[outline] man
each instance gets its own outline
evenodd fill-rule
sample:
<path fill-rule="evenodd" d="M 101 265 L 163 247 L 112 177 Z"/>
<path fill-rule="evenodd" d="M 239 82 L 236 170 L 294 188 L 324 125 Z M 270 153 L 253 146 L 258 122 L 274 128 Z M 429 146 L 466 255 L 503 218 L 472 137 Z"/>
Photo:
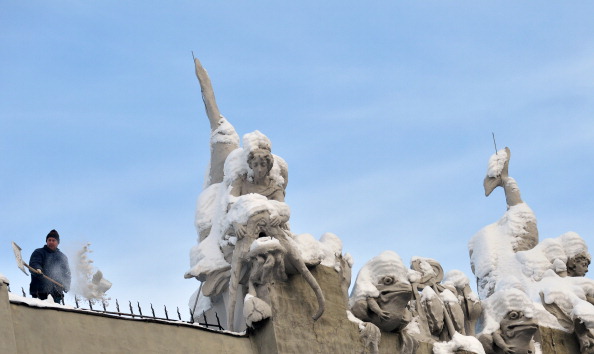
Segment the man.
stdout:
<path fill-rule="evenodd" d="M 32 272 L 32 277 L 30 285 L 30 293 L 33 297 L 45 300 L 50 293 L 57 304 L 63 301 L 64 292 L 69 291 L 71 280 L 71 275 L 67 257 L 58 248 L 60 237 L 56 230 L 51 230 L 46 237 L 46 245 L 42 248 L 38 248 L 32 253 L 29 264 L 33 268 L 37 270 L 37 273 Z M 43 276 L 44 275 L 63 285 L 63 287 L 57 285 Z"/>

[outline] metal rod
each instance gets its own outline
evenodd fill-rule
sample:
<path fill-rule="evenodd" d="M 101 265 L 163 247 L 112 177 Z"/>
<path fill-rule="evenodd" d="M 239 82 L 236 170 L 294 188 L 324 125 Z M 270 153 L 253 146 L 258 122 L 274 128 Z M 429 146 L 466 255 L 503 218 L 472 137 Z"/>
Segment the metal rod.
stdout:
<path fill-rule="evenodd" d="M 117 298 L 116 301 L 116 309 L 118 313 L 120 313 L 120 309 L 119 304 Z"/>
<path fill-rule="evenodd" d="M 217 324 L 219 329 L 222 330 L 223 330 L 223 327 L 221 325 L 220 320 L 217 313 L 215 311 L 215 316 L 217 320 Z"/>
<path fill-rule="evenodd" d="M 157 317 L 155 315 L 155 313 L 152 303 L 150 305 L 153 317 L 153 318 Z"/>
<path fill-rule="evenodd" d="M 92 302 L 89 298 L 88 301 L 90 310 L 93 310 L 92 303 Z"/>
<path fill-rule="evenodd" d="M 179 307 L 177 307 L 177 311 L 178 317 L 180 321 L 182 320 L 181 317 L 180 310 L 179 312 Z"/>
<path fill-rule="evenodd" d="M 21 287 L 22 293 L 24 298 L 25 296 L 26 298 L 26 294 L 23 287 Z"/>
<path fill-rule="evenodd" d="M 130 313 L 133 318 L 135 317 L 133 312 L 133 308 L 131 304 L 131 301 L 129 301 L 129 307 Z"/>
<path fill-rule="evenodd" d="M 495 152 L 497 156 L 497 148 L 495 138 L 494 132 L 492 132 L 493 142 L 494 142 Z"/>
<path fill-rule="evenodd" d="M 138 301 L 137 300 L 137 304 L 140 316 L 143 317 L 142 311 L 140 305 Z"/>
<path fill-rule="evenodd" d="M 74 297 L 76 308 L 80 308 L 79 306 L 78 297 L 76 294 Z"/>
<path fill-rule="evenodd" d="M 169 320 L 167 309 L 165 304 L 164 306 L 164 310 L 165 314 L 167 320 Z"/>

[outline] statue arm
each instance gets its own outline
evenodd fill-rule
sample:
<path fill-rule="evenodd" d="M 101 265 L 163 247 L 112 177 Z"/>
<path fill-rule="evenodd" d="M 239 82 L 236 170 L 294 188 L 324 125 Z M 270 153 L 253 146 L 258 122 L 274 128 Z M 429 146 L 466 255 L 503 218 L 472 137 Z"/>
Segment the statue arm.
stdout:
<path fill-rule="evenodd" d="M 215 99 L 214 91 L 212 87 L 211 81 L 206 70 L 202 67 L 200 60 L 196 58 L 194 59 L 195 67 L 195 71 L 201 87 L 202 96 L 208 118 L 210 122 L 211 131 L 213 131 L 218 127 L 218 123 L 220 116 L 220 112 Z"/>
<path fill-rule="evenodd" d="M 367 303 L 369 310 L 370 310 L 376 314 L 382 319 L 386 320 L 389 319 L 390 315 L 389 311 L 384 311 L 378 304 L 375 298 L 371 297 L 367 297 Z"/>

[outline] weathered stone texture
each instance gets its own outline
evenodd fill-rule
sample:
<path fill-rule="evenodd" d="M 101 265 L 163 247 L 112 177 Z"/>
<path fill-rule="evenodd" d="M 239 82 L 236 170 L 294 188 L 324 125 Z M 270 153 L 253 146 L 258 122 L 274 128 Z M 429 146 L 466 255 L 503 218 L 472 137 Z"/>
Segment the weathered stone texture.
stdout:
<path fill-rule="evenodd" d="M 314 322 L 311 317 L 317 310 L 318 305 L 314 294 L 311 288 L 300 275 L 292 275 L 287 282 L 278 282 L 271 285 L 269 290 L 273 311 L 273 316 L 262 328 L 255 332 L 253 336 L 262 353 L 363 353 L 363 344 L 359 336 L 358 326 L 347 319 L 347 312 L 346 300 L 340 290 L 340 277 L 334 269 L 322 266 L 310 270 L 322 288 L 326 301 L 326 309 L 321 318 Z"/>
<path fill-rule="evenodd" d="M 537 339 L 541 344 L 541 349 L 543 354 L 569 354 L 580 353 L 579 344 L 575 335 L 571 333 L 564 332 L 545 327 L 539 327 L 538 338 Z"/>

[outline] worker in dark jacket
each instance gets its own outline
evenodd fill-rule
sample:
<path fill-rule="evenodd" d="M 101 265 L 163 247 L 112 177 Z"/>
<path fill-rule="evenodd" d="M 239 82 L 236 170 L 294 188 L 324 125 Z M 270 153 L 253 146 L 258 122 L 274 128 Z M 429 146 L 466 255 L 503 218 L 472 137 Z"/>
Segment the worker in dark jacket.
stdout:
<path fill-rule="evenodd" d="M 42 248 L 38 248 L 32 253 L 29 264 L 33 268 L 37 270 L 37 273 L 31 272 L 32 277 L 30 285 L 30 294 L 35 298 L 45 300 L 50 293 L 56 303 L 62 302 L 65 292 L 69 291 L 71 280 L 71 274 L 67 257 L 57 248 L 61 238 L 56 230 L 51 230 L 46 237 L 46 245 Z M 43 276 L 43 274 L 64 286 L 62 287 L 52 282 Z"/>

